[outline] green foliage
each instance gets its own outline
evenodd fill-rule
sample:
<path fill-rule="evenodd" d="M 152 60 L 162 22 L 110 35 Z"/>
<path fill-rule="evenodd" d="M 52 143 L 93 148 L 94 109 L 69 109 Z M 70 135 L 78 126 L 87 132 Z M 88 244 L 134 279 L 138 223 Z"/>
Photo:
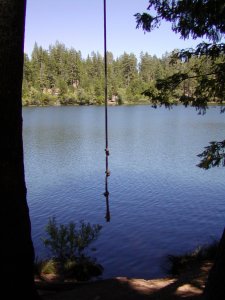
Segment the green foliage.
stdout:
<path fill-rule="evenodd" d="M 149 0 L 148 10 L 154 9 L 155 14 L 154 16 L 145 12 L 144 14 L 136 13 L 137 28 L 141 27 L 143 30 L 148 32 L 159 26 L 162 20 L 165 20 L 171 22 L 173 31 L 180 34 L 182 38 L 186 39 L 192 37 L 195 39 L 205 37 L 210 40 L 217 42 L 225 32 L 225 25 L 224 21 L 225 11 L 225 5 L 224 0 L 200 0 L 196 1 L 188 0 L 184 1 L 174 0 Z"/>
<path fill-rule="evenodd" d="M 204 169 L 208 169 L 212 167 L 225 166 L 225 140 L 221 142 L 214 142 L 216 141 L 210 142 L 210 146 L 205 147 L 205 149 L 202 153 L 198 155 L 201 159 L 202 158 L 200 162 L 197 166 Z"/>
<path fill-rule="evenodd" d="M 125 88 L 119 88 L 118 91 L 117 96 L 118 94 L 118 104 L 120 105 L 125 104 L 127 99 L 126 90 Z"/>
<path fill-rule="evenodd" d="M 207 102 L 213 102 L 222 104 L 225 98 L 225 43 L 218 43 L 225 34 L 225 6 L 224 1 L 219 0 L 195 1 L 159 1 L 149 0 L 148 10 L 154 8 L 155 16 L 147 17 L 146 14 L 136 14 L 137 27 L 142 27 L 145 31 L 150 31 L 160 25 L 161 20 L 165 20 L 171 22 L 173 31 L 180 34 L 183 39 L 190 37 L 196 38 L 199 37 L 205 37 L 214 43 L 208 43 L 204 42 L 199 44 L 195 49 L 187 49 L 179 51 L 175 51 L 170 58 L 170 63 L 175 67 L 173 72 L 163 77 L 156 79 L 156 87 L 158 92 L 153 94 L 147 89 L 145 94 L 154 99 L 156 104 L 169 104 L 169 98 L 174 98 L 180 101 L 186 106 L 190 105 L 196 107 L 199 111 L 204 113 L 207 108 Z"/>
<path fill-rule="evenodd" d="M 63 224 L 57 224 L 55 217 L 49 219 L 49 221 L 45 229 L 47 234 L 47 238 L 43 238 L 44 245 L 50 250 L 52 257 L 50 260 L 36 261 L 35 266 L 35 273 L 40 276 L 48 274 L 53 274 L 62 280 L 69 278 L 72 278 L 81 281 L 88 280 L 92 277 L 100 276 L 103 271 L 103 267 L 97 263 L 95 259 L 88 256 L 85 252 L 89 247 L 98 237 L 102 226 L 98 225 L 99 224 L 93 225 L 80 220 L 79 224 L 72 222 L 65 225 Z"/>
<path fill-rule="evenodd" d="M 95 277 L 100 276 L 103 272 L 103 268 L 102 266 L 91 259 L 86 257 L 84 257 L 78 261 L 73 261 L 75 260 L 69 261 L 69 260 L 65 263 L 64 267 L 65 273 L 67 278 L 75 278 L 80 281 L 86 281 L 93 277 Z"/>
<path fill-rule="evenodd" d="M 46 227 L 46 232 L 48 236 L 47 238 L 43 239 L 44 245 L 49 248 L 54 258 L 58 259 L 59 261 L 64 262 L 69 259 L 70 260 L 81 258 L 84 254 L 84 250 L 90 246 L 90 244 L 98 238 L 102 226 L 98 225 L 91 225 L 90 223 L 86 223 L 82 221 L 78 224 L 71 222 L 66 225 L 62 224 L 58 225 L 54 217 L 49 219 L 49 221 Z"/>
<path fill-rule="evenodd" d="M 200 113 L 205 113 L 208 106 L 208 102 L 212 102 L 220 104 L 223 104 L 225 97 L 225 81 L 224 76 L 225 56 L 222 54 L 212 61 L 212 58 L 208 58 L 207 56 L 197 57 L 192 56 L 189 60 L 185 61 L 180 66 L 179 60 L 175 62 L 175 58 L 180 57 L 180 59 L 185 59 L 180 53 L 176 53 L 171 56 L 171 64 L 177 66 L 177 71 L 175 66 L 174 68 L 175 72 L 174 73 L 163 78 L 158 78 L 155 83 L 153 91 L 152 87 L 145 90 L 144 95 L 148 96 L 156 106 L 159 105 L 167 105 L 172 99 L 176 102 L 178 101 L 186 106 L 192 106 L 197 108 Z"/>
<path fill-rule="evenodd" d="M 148 101 L 147 97 L 143 97 L 143 91 L 147 91 L 146 95 L 152 100 L 154 95 L 150 93 L 148 87 L 153 86 L 158 89 L 157 96 L 158 105 L 161 101 L 164 103 L 176 101 L 182 101 L 189 104 L 193 102 L 197 107 L 197 103 L 202 102 L 209 94 L 212 101 L 219 101 L 224 98 L 224 46 L 217 47 L 207 44 L 202 43 L 196 51 L 189 49 L 189 51 L 175 51 L 171 54 L 166 53 L 162 58 L 158 58 L 147 53 L 141 53 L 139 65 L 134 54 L 125 53 L 115 60 L 114 59 L 112 53 L 108 53 L 108 89 L 110 99 L 118 95 L 118 104 Z M 25 54 L 24 65 L 23 94 L 23 105 L 79 105 L 104 104 L 104 62 L 102 56 L 98 53 L 93 52 L 87 59 L 82 59 L 81 53 L 73 49 L 68 49 L 62 44 L 56 41 L 56 44 L 49 47 L 48 51 L 35 44 L 31 59 Z M 218 52 L 223 54 L 212 61 L 212 57 L 215 57 Z M 202 53 L 206 53 L 205 55 L 207 62 L 201 56 Z M 205 90 L 198 88 L 202 86 L 205 81 Z M 207 74 L 211 74 L 207 82 Z"/>
<path fill-rule="evenodd" d="M 24 66 L 23 93 L 23 105 L 79 105 L 104 104 L 104 61 L 102 56 L 98 53 L 93 52 L 85 59 L 82 58 L 81 53 L 73 49 L 67 49 L 64 44 L 56 42 L 55 45 L 51 45 L 47 51 L 35 43 L 31 58 L 25 55 Z M 171 72 L 168 66 L 168 56 L 163 57 L 162 59 L 152 56 L 147 53 L 141 55 L 139 65 L 137 57 L 133 54 L 125 53 L 115 60 L 112 53 L 108 52 L 108 90 L 109 100 L 120 94 L 118 104 L 144 101 L 148 102 L 148 99 L 141 94 L 147 87 L 149 83 Z"/>
<path fill-rule="evenodd" d="M 57 270 L 55 262 L 53 259 L 47 260 L 40 260 L 36 259 L 34 263 L 34 274 L 40 277 L 41 277 L 42 274 L 56 274 L 57 272 Z"/>

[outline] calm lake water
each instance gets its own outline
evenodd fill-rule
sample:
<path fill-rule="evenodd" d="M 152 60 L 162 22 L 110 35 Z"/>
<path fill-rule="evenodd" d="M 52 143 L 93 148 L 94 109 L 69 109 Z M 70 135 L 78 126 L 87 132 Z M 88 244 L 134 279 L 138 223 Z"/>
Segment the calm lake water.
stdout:
<path fill-rule="evenodd" d="M 50 217 L 55 216 L 60 224 L 82 220 L 103 225 L 99 239 L 94 243 L 97 250 L 94 255 L 104 267 L 104 278 L 115 276 L 126 276 L 144 278 L 153 278 L 165 275 L 166 258 L 167 254 L 179 254 L 220 237 L 225 224 L 225 168 L 216 168 L 205 171 L 195 166 L 199 161 L 198 155 L 211 140 L 223 140 L 225 136 L 225 115 L 221 114 L 218 107 L 211 107 L 205 116 L 199 116 L 193 108 L 176 107 L 170 111 L 163 108 L 154 109 L 149 106 L 109 107 L 109 144 L 110 150 L 109 163 L 111 174 L 108 181 L 111 221 L 105 222 L 106 206 L 104 194 L 105 174 L 104 107 L 67 107 L 23 108 L 24 126 L 24 143 L 26 179 L 34 245 L 39 258 L 48 255 L 40 238 L 44 236 L 44 229 Z"/>

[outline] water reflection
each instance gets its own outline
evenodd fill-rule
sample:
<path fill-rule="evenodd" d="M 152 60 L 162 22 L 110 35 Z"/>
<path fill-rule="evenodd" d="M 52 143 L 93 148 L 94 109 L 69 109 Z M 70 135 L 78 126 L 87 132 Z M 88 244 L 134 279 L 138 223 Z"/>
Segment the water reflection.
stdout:
<path fill-rule="evenodd" d="M 73 220 L 85 220 L 94 224 L 101 224 L 105 222 L 104 229 L 96 243 L 96 257 L 104 266 L 104 278 L 123 276 L 149 278 L 165 275 L 161 267 L 165 257 L 169 254 L 183 253 L 219 237 L 224 226 L 225 204 L 224 198 L 225 190 L 224 180 L 225 176 L 225 168 L 216 168 L 206 171 L 195 167 L 199 160 L 196 156 L 212 139 L 221 140 L 225 133 L 225 125 L 224 116 L 216 109 L 210 107 L 205 116 L 200 118 L 193 109 L 179 106 L 170 111 L 160 108 L 156 110 L 146 106 L 118 106 L 109 108 L 110 114 L 110 167 L 113 177 L 105 178 L 104 153 L 104 107 L 82 106 L 80 107 L 56 107 L 24 108 L 24 142 L 26 177 L 33 238 L 37 255 L 44 258 L 47 254 L 41 239 L 45 232 L 43 227 L 48 221 L 48 217 L 54 215 L 61 223 Z M 95 200 L 100 196 L 100 201 Z"/>

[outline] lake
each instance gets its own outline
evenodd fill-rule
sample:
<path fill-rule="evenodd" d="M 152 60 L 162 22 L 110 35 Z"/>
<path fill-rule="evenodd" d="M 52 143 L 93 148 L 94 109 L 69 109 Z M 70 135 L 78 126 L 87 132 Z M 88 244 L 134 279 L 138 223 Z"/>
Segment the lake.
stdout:
<path fill-rule="evenodd" d="M 150 106 L 123 106 L 109 107 L 109 146 L 110 150 L 109 163 L 111 175 L 108 179 L 109 201 L 111 220 L 106 223 L 106 200 L 103 194 L 105 186 L 105 158 L 104 107 L 84 106 L 86 107 L 59 107 L 23 108 L 25 169 L 33 239 L 37 256 L 41 258 L 46 257 L 47 253 L 41 240 L 44 235 L 49 218 L 55 216 L 59 223 L 78 222 L 82 220 L 103 226 L 99 239 L 94 244 L 97 250 L 93 254 L 104 267 L 103 277 L 124 276 L 140 278 L 152 278 L 166 275 L 166 258 L 168 254 L 181 254 L 220 237 L 225 224 L 225 168 L 214 168 L 206 171 L 195 166 L 199 161 L 198 155 L 210 141 L 225 139 L 225 116 L 218 107 L 211 107 L 204 116 L 198 115 L 195 109 L 178 106 L 170 110 L 163 108 L 154 109 Z"/>

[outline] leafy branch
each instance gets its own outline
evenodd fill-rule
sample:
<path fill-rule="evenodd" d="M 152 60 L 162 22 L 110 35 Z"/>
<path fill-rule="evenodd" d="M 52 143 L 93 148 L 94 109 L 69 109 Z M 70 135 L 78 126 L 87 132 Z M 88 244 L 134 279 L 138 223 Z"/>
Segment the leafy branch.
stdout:
<path fill-rule="evenodd" d="M 225 140 L 224 140 L 220 142 L 211 141 L 209 146 L 205 147 L 205 149 L 202 153 L 197 156 L 203 158 L 197 166 L 206 170 L 212 167 L 214 167 L 225 166 Z"/>
<path fill-rule="evenodd" d="M 187 61 L 194 57 L 200 58 L 204 56 L 210 59 L 211 60 L 216 60 L 219 56 L 224 55 L 225 55 L 225 43 L 209 43 L 203 42 L 199 44 L 198 44 L 195 49 L 191 48 L 187 49 L 183 49 L 179 51 L 174 52 L 171 59 L 171 63 L 173 63 L 179 60 L 183 61 Z"/>
<path fill-rule="evenodd" d="M 218 42 L 225 33 L 225 26 L 224 21 L 225 7 L 224 0 L 195 1 L 189 0 L 184 1 L 168 0 L 161 1 L 155 0 L 149 0 L 149 4 L 146 10 L 150 11 L 153 7 L 156 16 L 146 13 L 139 13 L 135 15 L 138 29 L 139 27 L 149 32 L 158 26 L 163 19 L 172 23 L 172 29 L 175 33 L 179 33 L 184 40 L 191 36 L 193 39 L 205 37 L 214 42 Z"/>

